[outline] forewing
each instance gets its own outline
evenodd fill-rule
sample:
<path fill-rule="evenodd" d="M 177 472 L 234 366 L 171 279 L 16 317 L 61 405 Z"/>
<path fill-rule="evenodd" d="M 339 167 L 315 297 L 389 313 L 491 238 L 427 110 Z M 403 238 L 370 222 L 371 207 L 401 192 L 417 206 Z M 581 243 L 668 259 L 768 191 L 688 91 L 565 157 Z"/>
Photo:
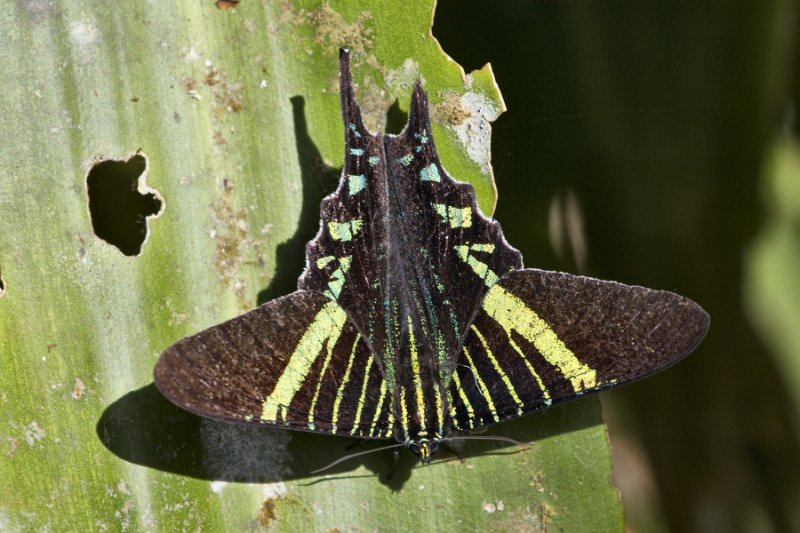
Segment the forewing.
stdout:
<path fill-rule="evenodd" d="M 464 344 L 450 390 L 454 428 L 463 429 L 477 427 L 532 412 L 591 393 L 640 379 L 675 364 L 695 349 L 707 332 L 710 317 L 695 303 L 674 293 L 561 273 L 527 269 L 508 273 L 488 291 Z"/>
<path fill-rule="evenodd" d="M 430 123 L 427 97 L 418 82 L 413 91 L 407 127 L 397 136 L 373 135 L 364 127 L 352 84 L 347 52 L 343 50 L 340 67 L 340 89 L 345 132 L 345 163 L 339 188 L 322 202 L 320 231 L 307 247 L 307 267 L 299 282 L 299 288 L 328 294 L 344 308 L 387 373 L 402 381 L 407 372 L 400 367 L 407 366 L 410 328 L 415 329 L 423 372 L 443 381 L 449 380 L 463 335 L 488 287 L 498 276 L 522 266 L 521 255 L 504 240 L 499 225 L 483 216 L 477 206 L 473 186 L 453 180 L 443 169 L 435 148 Z"/>
<path fill-rule="evenodd" d="M 271 301 L 250 312 L 179 341 L 163 353 L 154 370 L 155 382 L 160 391 L 175 404 L 199 415 L 217 419 L 258 422 L 318 432 L 366 437 L 385 437 L 391 429 L 388 395 L 383 377 L 361 336 L 338 305 L 321 294 L 299 291 L 287 296 Z"/>

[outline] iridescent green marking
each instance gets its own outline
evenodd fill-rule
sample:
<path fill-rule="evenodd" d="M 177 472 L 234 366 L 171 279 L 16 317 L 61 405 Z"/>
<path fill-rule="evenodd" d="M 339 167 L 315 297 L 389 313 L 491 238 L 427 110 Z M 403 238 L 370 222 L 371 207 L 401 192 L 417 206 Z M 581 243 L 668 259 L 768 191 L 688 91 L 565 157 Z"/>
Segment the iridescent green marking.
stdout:
<path fill-rule="evenodd" d="M 322 269 L 328 265 L 331 261 L 335 260 L 335 256 L 325 256 L 320 258 L 316 260 L 316 265 L 318 269 Z"/>
<path fill-rule="evenodd" d="M 393 434 L 393 428 L 395 421 L 393 412 L 389 408 L 387 416 L 387 428 L 384 434 L 385 437 L 391 437 Z"/>
<path fill-rule="evenodd" d="M 363 375 L 364 375 L 357 407 L 351 432 L 351 435 L 355 435 L 359 429 L 362 413 L 366 400 L 366 395 L 370 372 L 372 366 L 374 362 L 373 356 L 370 356 L 367 361 Z"/>
<path fill-rule="evenodd" d="M 494 285 L 488 291 L 482 305 L 483 310 L 503 328 L 509 340 L 513 331 L 517 331 L 523 338 L 532 343 L 547 362 L 559 369 L 566 379 L 570 380 L 575 391 L 579 391 L 593 388 L 597 385 L 596 371 L 587 365 L 583 364 L 575 355 L 558 337 L 551 327 L 519 298 L 499 285 Z"/>
<path fill-rule="evenodd" d="M 354 219 L 346 222 L 335 222 L 337 221 L 328 222 L 328 228 L 331 238 L 336 241 L 344 241 L 344 242 L 352 240 L 355 235 L 359 233 L 363 226 L 363 221 L 360 219 Z"/>
<path fill-rule="evenodd" d="M 422 144 L 426 144 L 428 141 L 427 131 L 423 130 L 421 134 L 419 133 L 414 133 L 414 138 L 420 141 L 421 145 L 416 146 L 414 150 L 418 153 L 422 153 L 423 148 Z"/>
<path fill-rule="evenodd" d="M 411 154 L 407 154 L 397 160 L 400 164 L 404 166 L 408 166 L 413 160 L 413 155 Z"/>
<path fill-rule="evenodd" d="M 435 285 L 437 289 L 440 293 L 444 293 L 445 289 L 444 285 L 441 282 L 434 265 L 430 260 L 429 252 L 424 248 L 420 248 L 420 253 L 429 261 L 428 265 L 432 273 Z M 442 304 L 448 309 L 452 328 L 456 335 L 460 336 L 461 333 L 458 319 L 453 309 L 450 300 L 444 297 Z M 445 385 L 449 385 L 449 380 L 446 375 L 442 378 Z"/>
<path fill-rule="evenodd" d="M 522 414 L 524 405 L 510 379 L 495 357 L 485 338 L 474 324 L 470 328 L 477 336 L 484 349 L 485 353 L 492 364 L 495 370 L 501 378 L 514 402 L 518 405 L 518 415 Z"/>
<path fill-rule="evenodd" d="M 309 372 L 311 367 L 320 354 L 326 346 L 328 359 L 338 339 L 347 316 L 344 310 L 334 302 L 328 302 L 322 307 L 304 333 L 289 359 L 274 388 L 264 401 L 262 407 L 261 419 L 270 422 L 278 422 L 279 416 L 283 417 L 285 409 L 290 405 L 295 395 L 299 391 Z"/>
<path fill-rule="evenodd" d="M 427 181 L 440 182 L 441 179 L 438 168 L 435 163 L 434 165 L 433 163 L 420 170 L 420 179 L 423 181 Z"/>
<path fill-rule="evenodd" d="M 361 339 L 361 335 L 357 333 L 351 352 L 345 372 L 341 383 L 338 388 L 337 393 L 332 412 L 332 433 L 337 431 L 339 407 L 344 396 L 344 389 L 350 381 L 350 375 L 353 365 L 358 344 Z"/>
<path fill-rule="evenodd" d="M 489 409 L 496 423 L 500 421 L 492 399 L 486 386 L 485 383 L 479 374 L 467 347 L 463 345 L 462 350 L 466 357 L 475 378 L 479 386 L 482 395 L 486 401 Z"/>
<path fill-rule="evenodd" d="M 469 247 L 470 251 L 490 253 L 493 253 L 495 249 L 495 245 L 491 243 L 479 243 L 477 244 L 471 244 Z"/>
<path fill-rule="evenodd" d="M 380 159 L 378 156 L 370 156 L 368 159 L 368 161 L 369 165 L 374 167 L 375 166 L 379 163 Z"/>
<path fill-rule="evenodd" d="M 348 191 L 350 196 L 353 196 L 365 189 L 366 184 L 366 180 L 365 175 L 348 175 Z"/>
<path fill-rule="evenodd" d="M 441 333 L 438 317 L 432 295 L 425 285 L 421 285 L 420 288 L 423 294 L 424 306 L 420 305 L 418 294 L 414 291 L 414 300 L 418 303 L 418 307 L 424 308 L 427 312 L 427 322 L 430 328 L 430 336 L 434 341 L 439 362 L 439 376 L 445 386 L 449 383 L 449 373 L 444 371 L 444 367 L 448 365 L 449 361 L 449 354 L 446 350 L 446 342 Z M 427 252 L 421 248 L 420 251 L 422 256 L 428 259 Z M 433 265 L 429 263 L 428 267 L 433 271 Z"/>
<path fill-rule="evenodd" d="M 434 394 L 435 396 L 435 405 L 436 409 L 435 413 L 438 427 L 438 433 L 434 436 L 437 438 L 441 438 L 444 434 L 444 428 L 443 426 L 444 422 L 443 409 L 441 392 L 440 392 L 438 384 L 435 384 Z"/>
<path fill-rule="evenodd" d="M 360 148 L 350 148 L 349 151 L 351 155 L 356 156 L 360 156 L 364 154 L 364 150 Z"/>
<path fill-rule="evenodd" d="M 361 138 L 362 136 L 360 132 L 357 129 L 356 125 L 352 123 L 350 123 L 348 124 L 349 128 L 357 138 Z"/>
<path fill-rule="evenodd" d="M 384 324 L 386 338 L 399 338 L 400 334 L 400 320 L 396 320 L 395 317 L 399 316 L 399 302 L 387 296 L 384 300 L 385 321 Z M 391 363 L 394 359 L 394 349 L 391 342 L 386 342 L 384 348 L 384 360 L 386 363 L 384 367 L 385 374 L 384 376 L 386 380 L 393 385 L 396 383 L 394 365 Z"/>
<path fill-rule="evenodd" d="M 448 222 L 451 228 L 457 228 L 461 227 L 468 228 L 472 226 L 472 210 L 469 206 L 461 208 L 438 203 L 432 203 L 432 205 L 443 222 Z"/>
<path fill-rule="evenodd" d="M 454 404 L 452 395 L 449 388 L 448 390 L 447 388 L 447 395 L 449 410 L 449 414 L 451 418 L 455 418 L 457 414 L 457 410 L 455 404 Z"/>
<path fill-rule="evenodd" d="M 487 287 L 492 287 L 499 281 L 499 277 L 489 268 L 487 264 L 479 260 L 469 253 L 470 251 L 487 252 L 493 251 L 495 245 L 487 244 L 476 244 L 471 246 L 463 245 L 458 245 L 454 247 L 460 259 L 469 265 L 472 269 L 484 282 Z"/>
<path fill-rule="evenodd" d="M 350 267 L 352 256 L 346 256 L 339 258 L 339 266 L 331 275 L 328 282 L 328 290 L 326 293 L 330 299 L 337 299 L 342 289 L 345 282 L 345 275 Z"/>

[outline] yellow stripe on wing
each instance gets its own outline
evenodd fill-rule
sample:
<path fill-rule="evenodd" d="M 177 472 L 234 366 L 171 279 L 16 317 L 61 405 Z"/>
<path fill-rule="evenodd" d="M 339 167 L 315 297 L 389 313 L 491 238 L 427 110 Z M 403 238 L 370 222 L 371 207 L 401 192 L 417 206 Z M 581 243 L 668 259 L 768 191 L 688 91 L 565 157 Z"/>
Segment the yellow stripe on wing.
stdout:
<path fill-rule="evenodd" d="M 453 380 L 461 401 L 467 411 L 467 416 L 469 423 L 469 427 L 475 427 L 475 414 L 474 409 L 465 392 L 462 387 L 457 371 L 453 372 Z M 456 417 L 456 410 L 455 405 L 451 403 L 451 416 L 454 420 Z"/>
<path fill-rule="evenodd" d="M 485 338 L 474 324 L 470 327 L 477 336 L 484 349 L 485 353 L 495 370 L 500 376 L 514 402 L 518 405 L 518 414 L 522 414 L 522 410 L 524 405 L 510 379 L 492 352 Z"/>
<path fill-rule="evenodd" d="M 305 380 L 313 364 L 320 355 L 323 349 L 327 346 L 326 361 L 330 358 L 332 351 L 340 335 L 346 319 L 345 311 L 335 302 L 328 302 L 319 311 L 301 338 L 279 378 L 273 390 L 263 402 L 261 419 L 266 421 L 277 422 L 280 416 L 285 416 L 285 409 L 289 406 Z"/>
<path fill-rule="evenodd" d="M 337 430 L 339 408 L 344 395 L 344 389 L 350 381 L 350 375 L 353 365 L 358 344 L 361 338 L 361 334 L 357 334 L 351 352 L 345 372 L 341 383 L 338 389 L 334 403 L 332 415 L 332 431 L 334 434 Z"/>
<path fill-rule="evenodd" d="M 363 409 L 365 404 L 367 388 L 369 380 L 371 368 L 374 362 L 373 356 L 370 356 L 367 361 L 364 372 L 364 378 L 362 383 L 360 395 L 351 433 L 351 435 L 355 435 L 359 428 Z"/>
<path fill-rule="evenodd" d="M 560 339 L 550 326 L 519 298 L 498 284 L 489 288 L 482 305 L 483 310 L 501 326 L 510 340 L 512 331 L 517 331 L 523 338 L 532 343 L 545 359 L 549 363 L 557 367 L 561 372 L 571 383 L 576 392 L 595 387 L 597 383 L 596 371 L 579 360 L 575 355 Z"/>
<path fill-rule="evenodd" d="M 368 434 L 371 437 L 375 437 L 375 430 L 381 414 L 386 394 L 386 383 L 384 379 L 382 379 L 380 387 L 380 396 L 379 401 L 372 419 L 370 427 Z"/>
<path fill-rule="evenodd" d="M 499 418 L 494 403 L 484 382 L 477 370 L 477 369 L 469 352 L 465 344 L 462 349 L 472 370 L 484 398 L 495 421 L 495 422 L 499 422 Z"/>

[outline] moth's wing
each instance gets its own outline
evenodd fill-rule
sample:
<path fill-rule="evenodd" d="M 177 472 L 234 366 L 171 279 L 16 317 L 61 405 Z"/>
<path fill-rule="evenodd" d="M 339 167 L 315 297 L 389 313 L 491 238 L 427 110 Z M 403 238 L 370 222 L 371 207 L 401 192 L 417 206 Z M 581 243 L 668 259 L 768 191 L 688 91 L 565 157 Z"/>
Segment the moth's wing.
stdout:
<path fill-rule="evenodd" d="M 465 340 L 450 391 L 454 424 L 457 429 L 469 429 L 528 413 L 647 376 L 675 364 L 696 348 L 707 332 L 710 317 L 695 303 L 674 293 L 561 273 L 527 269 L 507 274 L 489 290 Z"/>
<path fill-rule="evenodd" d="M 363 339 L 338 305 L 321 294 L 299 291 L 284 297 L 271 301 L 252 311 L 177 342 L 163 353 L 154 370 L 155 383 L 160 391 L 175 404 L 199 415 L 217 419 L 265 423 L 296 429 L 344 435 L 381 438 L 391 434 L 391 418 L 388 392 L 382 375 Z"/>

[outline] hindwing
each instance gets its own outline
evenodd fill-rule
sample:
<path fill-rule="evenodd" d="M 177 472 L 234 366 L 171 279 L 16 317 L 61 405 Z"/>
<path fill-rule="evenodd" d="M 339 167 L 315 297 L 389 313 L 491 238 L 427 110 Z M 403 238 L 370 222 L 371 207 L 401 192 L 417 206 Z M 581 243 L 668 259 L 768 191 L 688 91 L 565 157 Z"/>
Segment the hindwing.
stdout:
<path fill-rule="evenodd" d="M 525 269 L 506 274 L 487 293 L 465 339 L 450 389 L 451 415 L 457 429 L 470 429 L 529 413 L 588 394 L 640 379 L 678 362 L 699 344 L 708 329 L 708 315 L 695 303 L 676 294 L 562 273 Z"/>
<path fill-rule="evenodd" d="M 154 373 L 156 386 L 171 401 L 196 414 L 217 419 L 266 423 L 296 429 L 343 435 L 380 438 L 389 436 L 392 425 L 389 394 L 383 377 L 364 341 L 339 305 L 320 294 L 300 291 L 272 301 L 250 312 L 181 340 L 166 350 L 159 360 Z"/>

